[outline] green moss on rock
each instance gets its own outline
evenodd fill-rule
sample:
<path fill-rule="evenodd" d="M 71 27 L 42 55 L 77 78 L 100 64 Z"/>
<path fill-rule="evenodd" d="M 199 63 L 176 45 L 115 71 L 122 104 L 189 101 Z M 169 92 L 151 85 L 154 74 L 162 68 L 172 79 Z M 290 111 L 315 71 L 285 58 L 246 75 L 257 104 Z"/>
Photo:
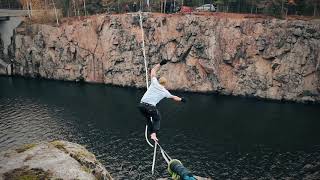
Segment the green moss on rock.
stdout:
<path fill-rule="evenodd" d="M 30 149 L 31 149 L 37 145 L 35 144 L 27 144 L 23 145 L 23 146 L 16 149 L 17 154 L 18 153 L 21 153 Z"/>
<path fill-rule="evenodd" d="M 90 174 L 92 174 L 92 170 L 88 168 L 85 166 L 81 166 L 81 169 L 86 172 Z"/>
<path fill-rule="evenodd" d="M 86 150 L 78 150 L 80 151 L 76 152 L 75 157 L 76 155 L 76 159 L 80 159 L 82 157 L 89 158 L 87 159 L 95 160 L 95 156 L 93 154 Z"/>
<path fill-rule="evenodd" d="M 28 166 L 24 166 L 24 167 L 12 170 L 8 172 L 4 173 L 4 180 L 48 180 L 52 177 L 50 172 L 42 170 L 43 169 L 37 168 L 31 168 L 30 170 Z"/>
<path fill-rule="evenodd" d="M 60 141 L 56 140 L 57 141 L 53 141 L 49 143 L 51 144 L 57 148 L 58 149 L 65 152 L 66 153 L 68 153 L 67 149 L 65 147 L 64 143 Z"/>

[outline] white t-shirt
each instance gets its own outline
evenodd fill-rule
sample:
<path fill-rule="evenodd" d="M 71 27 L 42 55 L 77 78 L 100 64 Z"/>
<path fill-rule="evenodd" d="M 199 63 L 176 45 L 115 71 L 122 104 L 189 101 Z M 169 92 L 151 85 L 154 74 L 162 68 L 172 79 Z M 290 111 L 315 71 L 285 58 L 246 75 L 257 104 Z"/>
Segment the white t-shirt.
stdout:
<path fill-rule="evenodd" d="M 152 105 L 156 106 L 157 103 L 161 100 L 166 97 L 167 98 L 172 98 L 173 96 L 172 94 L 161 85 L 159 83 L 156 77 L 153 77 L 151 81 L 151 84 L 148 89 L 143 96 L 141 100 L 141 102 L 147 103 Z"/>

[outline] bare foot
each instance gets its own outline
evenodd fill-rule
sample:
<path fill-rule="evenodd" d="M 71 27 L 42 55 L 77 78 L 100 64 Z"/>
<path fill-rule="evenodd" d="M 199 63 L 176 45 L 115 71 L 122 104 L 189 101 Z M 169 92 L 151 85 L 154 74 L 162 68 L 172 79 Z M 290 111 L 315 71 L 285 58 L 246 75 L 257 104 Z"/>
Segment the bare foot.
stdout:
<path fill-rule="evenodd" d="M 157 136 L 156 138 L 156 133 L 152 133 L 151 135 L 151 139 L 155 140 L 153 141 L 158 141 Z"/>

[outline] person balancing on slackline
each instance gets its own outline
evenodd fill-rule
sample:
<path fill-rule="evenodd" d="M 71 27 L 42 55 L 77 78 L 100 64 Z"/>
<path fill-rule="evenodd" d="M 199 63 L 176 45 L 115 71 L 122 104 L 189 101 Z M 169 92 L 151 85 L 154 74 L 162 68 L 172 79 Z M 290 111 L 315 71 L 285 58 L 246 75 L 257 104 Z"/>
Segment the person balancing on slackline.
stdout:
<path fill-rule="evenodd" d="M 154 141 L 158 141 L 157 137 L 156 135 L 160 128 L 160 118 L 161 120 L 160 114 L 156 106 L 159 101 L 166 97 L 166 98 L 170 98 L 176 101 L 186 102 L 185 98 L 183 98 L 173 95 L 165 88 L 167 80 L 163 77 L 160 77 L 159 81 L 157 80 L 156 75 L 157 71 L 159 70 L 161 66 L 165 65 L 167 62 L 167 60 L 164 60 L 157 64 L 152 68 L 151 73 L 151 83 L 149 87 L 143 96 L 140 102 L 139 107 L 140 112 L 141 112 L 146 119 L 148 127 L 148 131 L 149 131 L 151 137 Z M 150 118 L 150 117 L 152 117 L 152 122 Z"/>

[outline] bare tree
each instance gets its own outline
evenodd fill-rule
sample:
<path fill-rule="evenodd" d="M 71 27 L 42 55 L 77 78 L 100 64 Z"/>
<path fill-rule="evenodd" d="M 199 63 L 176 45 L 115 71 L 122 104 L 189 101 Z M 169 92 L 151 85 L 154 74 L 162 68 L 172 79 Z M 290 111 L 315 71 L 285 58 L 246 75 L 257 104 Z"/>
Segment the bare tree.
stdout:
<path fill-rule="evenodd" d="M 317 7 L 320 6 L 320 1 L 318 0 L 307 0 L 307 3 L 312 5 L 313 7 L 313 16 L 316 16 L 317 14 Z"/>
<path fill-rule="evenodd" d="M 53 5 L 55 13 L 56 21 L 56 22 L 59 27 L 59 21 L 56 7 L 54 1 L 55 0 L 52 0 Z"/>
<path fill-rule="evenodd" d="M 30 1 L 26 0 L 26 7 L 29 19 L 30 18 L 31 20 L 31 12 L 29 2 Z"/>
<path fill-rule="evenodd" d="M 74 12 L 74 16 L 77 16 L 76 4 L 75 0 L 73 0 L 73 6 Z"/>
<path fill-rule="evenodd" d="M 30 1 L 29 3 L 29 7 L 30 19 L 32 16 L 32 1 Z"/>
<path fill-rule="evenodd" d="M 166 13 L 167 4 L 167 0 L 164 0 L 164 6 L 163 10 L 164 8 L 163 12 Z"/>
<path fill-rule="evenodd" d="M 86 7 L 86 0 L 83 0 L 84 11 L 84 15 L 87 16 Z"/>
<path fill-rule="evenodd" d="M 117 3 L 118 13 L 120 13 L 120 0 L 117 0 Z"/>
<path fill-rule="evenodd" d="M 247 2 L 251 7 L 250 8 L 250 12 L 252 15 L 254 7 L 257 7 L 255 8 L 256 10 L 256 14 L 257 12 L 257 8 L 258 0 L 247 0 Z"/>

